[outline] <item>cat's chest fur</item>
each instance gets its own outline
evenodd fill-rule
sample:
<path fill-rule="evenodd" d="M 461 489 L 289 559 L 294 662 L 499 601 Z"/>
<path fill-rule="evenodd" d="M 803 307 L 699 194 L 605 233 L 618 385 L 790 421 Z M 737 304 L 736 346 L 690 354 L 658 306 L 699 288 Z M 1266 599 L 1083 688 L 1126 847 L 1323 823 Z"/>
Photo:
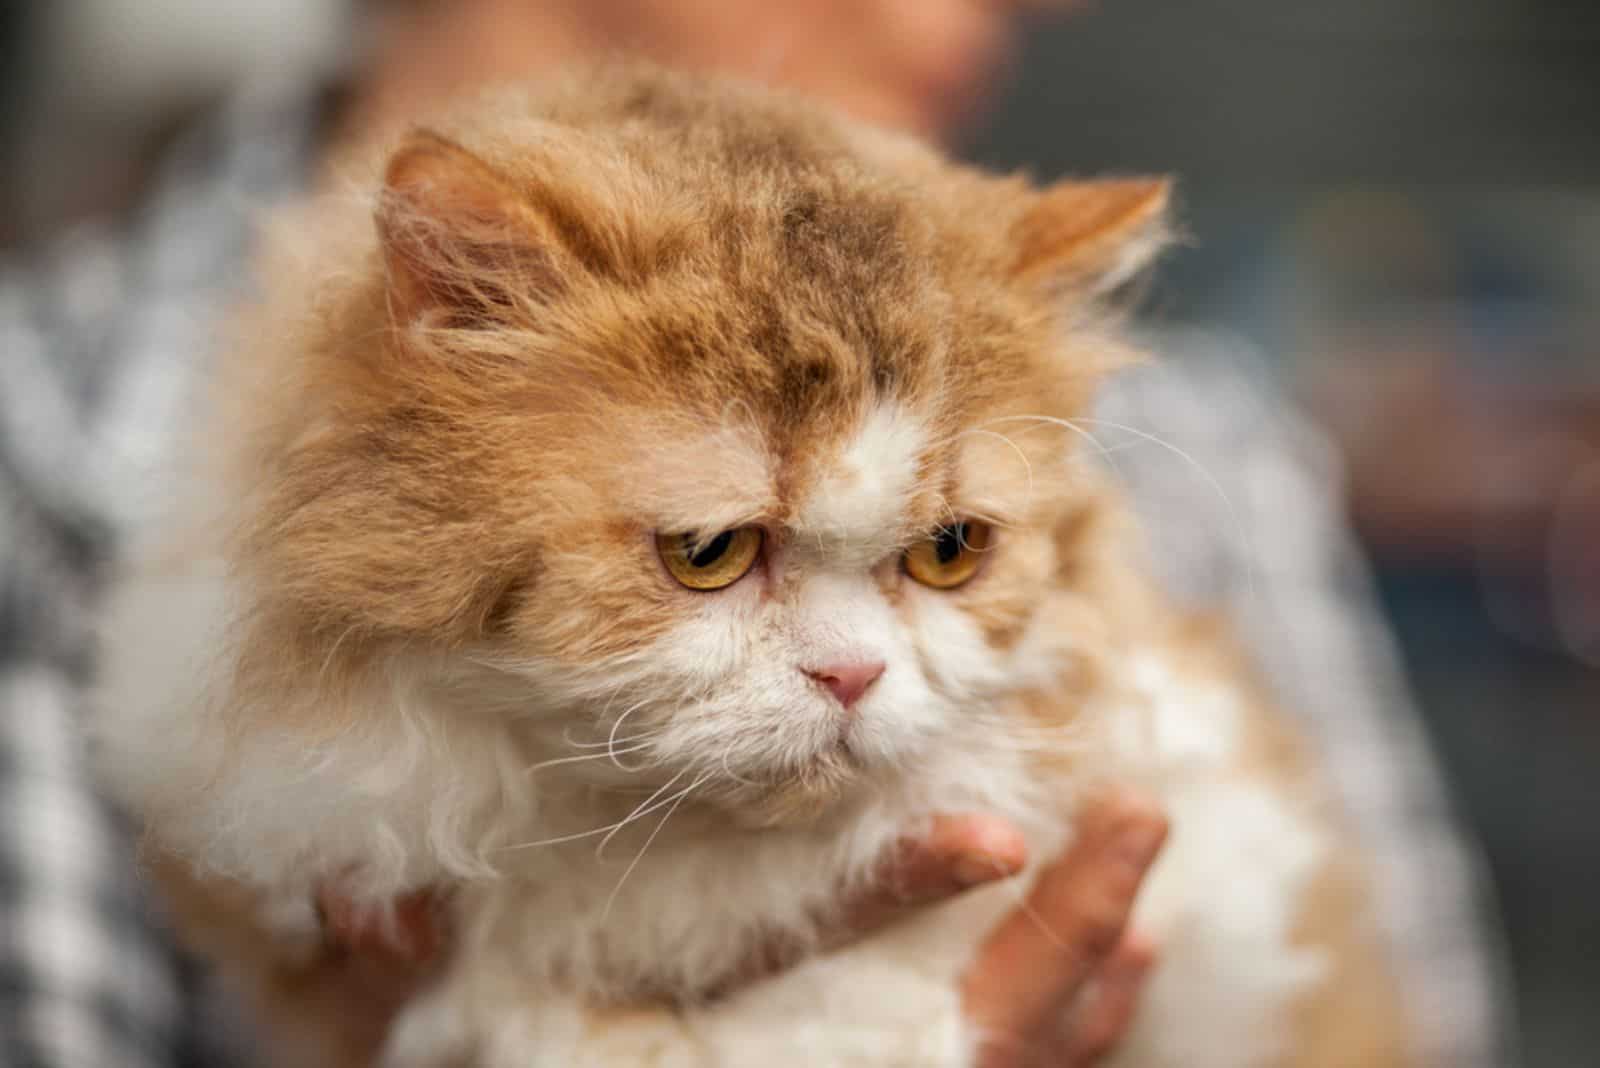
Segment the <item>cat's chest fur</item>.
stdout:
<path fill-rule="evenodd" d="M 1160 1027 L 1135 1029 L 1118 1064 L 1204 1068 L 1270 1063 L 1287 1041 L 1290 1007 L 1321 978 L 1327 963 L 1318 950 L 1297 944 L 1294 934 L 1307 886 L 1325 856 L 1325 834 L 1301 800 L 1249 770 L 1260 710 L 1224 678 L 1194 676 L 1156 650 L 1128 656 L 1080 712 L 1113 728 L 1082 740 L 1072 761 L 1040 760 L 997 739 L 972 739 L 932 759 L 909 780 L 888 786 L 827 823 L 810 829 L 738 830 L 691 816 L 682 826 L 642 816 L 597 853 L 596 838 L 562 843 L 512 863 L 505 878 L 476 888 L 456 902 L 464 936 L 454 978 L 419 1018 L 495 1004 L 509 990 L 519 997 L 575 995 L 595 1005 L 655 997 L 688 1004 L 722 989 L 772 941 L 805 944 L 817 935 L 844 887 L 859 883 L 890 840 L 934 811 L 990 811 L 1018 822 L 1038 860 L 1055 855 L 1069 835 L 1068 809 L 1083 786 L 1105 771 L 1140 781 L 1167 804 L 1179 831 L 1145 889 L 1136 922 L 1164 946 L 1164 959 L 1148 998 Z M 1035 866 L 1018 878 L 922 913 L 864 943 L 744 994 L 752 1018 L 774 1026 L 798 1012 L 826 1020 L 841 990 L 875 979 L 908 1004 L 953 989 L 983 934 L 1022 900 Z M 812 1063 L 856 1064 L 828 1039 Z M 925 1026 L 937 1028 L 939 1009 L 930 1001 Z M 434 1056 L 419 1048 L 407 1053 L 420 1065 Z"/>
<path fill-rule="evenodd" d="M 1056 854 L 1070 834 L 1070 811 L 1092 785 L 1112 779 L 1139 782 L 1184 814 L 1195 812 L 1237 841 L 1250 841 L 1267 870 L 1256 895 L 1291 913 L 1296 880 L 1320 854 L 1321 843 L 1291 799 L 1245 772 L 1254 740 L 1248 698 L 1224 679 L 1195 677 L 1154 647 L 1124 657 L 1095 695 L 1043 695 L 999 705 L 1006 717 L 1056 700 L 1058 723 L 1031 729 L 1057 735 L 1056 750 L 1000 732 L 978 732 L 937 745 L 920 765 L 874 783 L 814 825 L 753 829 L 714 809 L 682 809 L 683 787 L 671 782 L 597 803 L 593 791 L 577 791 L 564 812 L 557 803 L 543 821 L 514 831 L 502 856 L 504 875 L 463 897 L 460 914 L 479 944 L 514 959 L 531 979 L 556 983 L 605 1000 L 626 1000 L 642 991 L 691 1001 L 722 985 L 749 961 L 763 939 L 807 943 L 833 919 L 841 896 L 865 883 L 891 843 L 937 813 L 981 811 L 1007 818 L 1024 831 L 1035 859 Z M 1197 826 L 1186 830 L 1165 876 L 1158 874 L 1146 911 L 1151 923 L 1167 925 L 1167 914 L 1188 913 L 1207 888 L 1176 871 L 1208 864 L 1199 854 L 1210 849 L 1224 870 L 1230 850 Z M 1027 876 L 991 895 L 1014 903 Z M 1271 885 L 1274 855 L 1284 862 L 1281 885 Z M 1191 837 L 1206 843 L 1198 852 L 1186 846 Z"/>
<path fill-rule="evenodd" d="M 1035 764 L 1003 739 L 972 739 L 940 747 L 922 764 L 866 786 L 820 820 L 800 826 L 749 828 L 728 812 L 681 804 L 686 796 L 682 782 L 620 795 L 597 805 L 593 791 L 575 792 L 569 809 L 506 834 L 502 878 L 464 890 L 454 907 L 471 944 L 531 981 L 550 984 L 604 1002 L 660 997 L 690 1003 L 726 986 L 772 945 L 801 950 L 816 946 L 836 922 L 844 898 L 866 886 L 893 844 L 938 813 L 987 812 L 1011 820 L 1026 833 L 1035 852 L 1046 856 L 1060 847 L 1076 782 Z"/>

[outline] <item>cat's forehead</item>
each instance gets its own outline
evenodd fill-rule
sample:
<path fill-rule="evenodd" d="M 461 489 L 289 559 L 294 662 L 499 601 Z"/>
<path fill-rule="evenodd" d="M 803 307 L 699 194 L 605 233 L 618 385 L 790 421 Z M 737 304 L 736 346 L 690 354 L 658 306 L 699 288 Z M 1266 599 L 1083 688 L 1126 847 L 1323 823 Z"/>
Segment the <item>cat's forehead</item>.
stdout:
<path fill-rule="evenodd" d="M 817 452 L 813 461 L 795 473 L 796 492 L 789 521 L 798 535 L 824 541 L 865 544 L 897 535 L 908 519 L 916 523 L 921 517 L 907 514 L 912 504 L 930 489 L 923 483 L 936 469 L 930 421 L 904 403 L 882 399 L 867 406 L 861 418 Z"/>
<path fill-rule="evenodd" d="M 908 400 L 888 396 L 873 398 L 843 420 L 817 420 L 812 437 L 802 442 L 754 422 L 735 422 L 672 436 L 650 448 L 648 460 L 633 469 L 630 497 L 645 509 L 641 519 L 669 530 L 725 529 L 751 522 L 777 529 L 800 545 L 823 549 L 834 559 L 858 558 L 864 565 L 945 523 L 966 516 L 1019 517 L 1032 493 L 1032 468 L 1042 457 L 1029 457 L 1005 435 L 950 427 L 944 414 Z"/>
<path fill-rule="evenodd" d="M 656 522 L 678 529 L 717 529 L 752 522 L 781 527 L 806 540 L 836 543 L 882 540 L 904 525 L 908 508 L 939 464 L 930 423 L 923 413 L 895 400 L 876 400 L 846 419 L 816 420 L 809 436 L 752 419 L 734 417 L 721 424 L 648 431 L 623 466 L 631 469 L 628 496 L 642 504 Z"/>
<path fill-rule="evenodd" d="M 650 389 L 637 410 L 646 450 L 654 454 L 642 479 L 657 522 L 682 529 L 718 529 L 749 521 L 783 528 L 801 543 L 830 546 L 833 552 L 882 553 L 980 507 L 1002 513 L 1016 510 L 995 495 L 982 467 L 1018 467 L 1018 450 L 976 425 L 998 412 L 1039 411 L 1060 375 L 1038 356 L 1040 345 L 1027 323 L 999 298 L 980 300 L 947 286 L 923 265 L 890 255 L 878 262 L 864 256 L 827 258 L 827 270 L 780 272 L 770 279 L 719 277 L 703 300 L 683 301 L 669 288 L 644 296 L 605 349 L 648 361 Z"/>

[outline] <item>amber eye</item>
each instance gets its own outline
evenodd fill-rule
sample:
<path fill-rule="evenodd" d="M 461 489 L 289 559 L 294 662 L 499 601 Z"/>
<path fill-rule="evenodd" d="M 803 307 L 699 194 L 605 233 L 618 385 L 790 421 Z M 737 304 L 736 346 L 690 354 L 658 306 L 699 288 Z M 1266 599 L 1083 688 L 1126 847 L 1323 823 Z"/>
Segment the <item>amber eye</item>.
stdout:
<path fill-rule="evenodd" d="M 905 571 L 915 580 L 930 587 L 948 589 L 961 585 L 973 576 L 981 563 L 981 554 L 989 547 L 992 529 L 989 524 L 978 521 L 968 520 L 939 528 L 932 536 L 908 548 L 903 558 Z"/>
<path fill-rule="evenodd" d="M 744 576 L 756 562 L 763 540 L 762 531 L 757 527 L 743 527 L 722 532 L 709 539 L 703 539 L 696 533 L 657 535 L 656 540 L 658 551 L 666 568 L 679 583 L 692 590 L 711 591 L 729 586 Z"/>

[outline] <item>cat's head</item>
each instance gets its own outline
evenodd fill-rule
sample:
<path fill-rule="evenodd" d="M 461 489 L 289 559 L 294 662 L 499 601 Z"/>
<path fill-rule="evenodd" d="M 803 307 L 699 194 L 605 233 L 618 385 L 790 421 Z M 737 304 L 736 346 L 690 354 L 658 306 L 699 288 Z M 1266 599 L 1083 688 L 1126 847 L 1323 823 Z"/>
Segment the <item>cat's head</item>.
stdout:
<path fill-rule="evenodd" d="M 1078 437 L 1068 423 L 1120 350 L 1090 310 L 1148 259 L 1164 236 L 1165 183 L 1118 180 L 1037 188 L 947 164 L 923 148 L 757 92 L 649 81 L 541 103 L 539 119 L 522 103 L 409 136 L 387 159 L 361 287 L 372 313 L 325 316 L 335 336 L 310 346 L 308 389 L 270 466 L 249 552 L 262 594 L 318 644 L 345 650 L 380 644 L 453 658 L 488 714 L 524 716 L 570 742 L 575 759 L 562 773 L 680 782 L 762 820 L 784 819 L 981 726 L 983 709 L 1062 670 L 1071 645 L 1042 610 L 1072 579 L 1069 528 L 1087 493 L 1068 462 Z"/>

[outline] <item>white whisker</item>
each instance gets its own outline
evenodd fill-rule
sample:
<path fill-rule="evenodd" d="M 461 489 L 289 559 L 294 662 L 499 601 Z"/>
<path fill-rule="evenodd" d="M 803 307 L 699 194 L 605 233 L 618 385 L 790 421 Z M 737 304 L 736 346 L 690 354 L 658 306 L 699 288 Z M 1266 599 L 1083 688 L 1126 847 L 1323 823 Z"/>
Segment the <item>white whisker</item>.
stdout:
<path fill-rule="evenodd" d="M 1083 417 L 1071 420 L 1042 415 L 1001 416 L 984 425 L 1012 422 L 1030 422 L 1060 426 L 1088 440 L 1123 482 L 1127 480 L 1112 453 L 1128 446 L 1122 445 L 1110 450 L 1093 434 L 1078 424 L 1088 423 L 1113 429 L 1158 446 L 1176 455 L 1200 475 L 1222 503 L 1228 514 L 1229 523 L 1240 538 L 1245 551 L 1247 595 L 1253 598 L 1256 592 L 1253 539 L 1240 511 L 1220 481 L 1190 453 L 1158 436 L 1135 427 L 1115 421 Z"/>
<path fill-rule="evenodd" d="M 733 771 L 729 763 L 732 749 L 732 742 L 723 747 L 721 758 L 721 767 L 724 774 L 733 781 L 745 786 L 758 787 L 762 785 L 744 778 Z"/>
<path fill-rule="evenodd" d="M 572 739 L 570 726 L 563 734 L 563 742 L 573 748 L 580 749 L 609 749 L 613 744 L 610 739 L 592 742 L 579 742 Z M 628 745 L 647 740 L 659 734 L 659 730 L 651 730 L 616 740 L 617 744 Z"/>
<path fill-rule="evenodd" d="M 608 750 L 614 754 L 617 741 L 617 734 L 626 719 L 645 704 L 646 700 L 641 700 L 630 707 L 614 722 L 608 736 Z"/>
<path fill-rule="evenodd" d="M 559 844 L 614 832 L 629 822 L 642 817 L 669 803 L 670 799 L 652 804 L 648 798 L 645 803 L 618 822 L 583 831 L 502 847 L 499 852 L 507 852 Z M 682 771 L 664 787 L 652 793 L 651 798 L 659 796 L 661 792 L 683 775 Z"/>
<path fill-rule="evenodd" d="M 1077 421 L 1042 415 L 1017 415 L 1000 417 L 989 421 L 985 426 L 1008 422 L 1029 422 L 1059 426 L 1076 434 L 1088 441 L 1096 451 L 1107 463 L 1120 480 L 1127 481 L 1116 461 L 1112 450 L 1107 448 L 1094 434 L 1076 424 Z"/>
<path fill-rule="evenodd" d="M 707 780 L 709 773 L 705 773 L 696 779 L 676 796 L 658 824 L 647 838 L 636 855 L 624 871 L 608 897 L 600 919 L 602 924 L 607 921 L 613 904 L 627 879 L 671 818 L 680 804 L 688 797 L 690 793 Z"/>
<path fill-rule="evenodd" d="M 597 846 L 595 852 L 596 859 L 600 858 L 609 842 L 628 824 L 660 806 L 654 803 L 688 772 L 687 767 L 677 773 L 642 802 L 607 833 Z"/>
<path fill-rule="evenodd" d="M 1045 919 L 1030 902 L 1028 889 L 1021 881 L 1006 875 L 1004 867 L 997 861 L 990 860 L 997 874 L 1001 876 L 1000 882 L 1014 899 L 1018 910 L 1028 917 L 1049 942 L 1059 950 L 1067 951 L 1069 948 L 1059 934 Z"/>
<path fill-rule="evenodd" d="M 1031 504 L 1034 491 L 1034 476 L 1031 463 L 1021 448 L 1010 438 L 1000 433 L 980 428 L 975 428 L 965 432 L 962 436 L 973 434 L 997 438 L 1013 450 L 1021 461 L 1024 467 L 1027 479 L 1027 501 Z M 1025 505 L 1024 510 L 1029 506 Z"/>
<path fill-rule="evenodd" d="M 1253 599 L 1256 593 L 1254 562 L 1256 558 L 1252 533 L 1239 510 L 1225 488 L 1212 472 L 1187 451 L 1164 439 L 1135 427 L 1112 421 L 1093 419 L 1084 419 L 1080 421 L 1108 426 L 1159 446 L 1179 457 L 1204 479 L 1222 502 L 1236 533 L 1241 539 L 1245 553 L 1247 595 Z"/>
<path fill-rule="evenodd" d="M 526 774 L 530 774 L 538 770 L 549 767 L 599 759 L 614 758 L 614 752 L 608 751 L 569 756 L 541 761 L 531 765 L 524 769 Z M 648 741 L 617 751 L 624 754 L 641 750 L 648 747 Z M 639 770 L 626 768 L 623 770 Z"/>

